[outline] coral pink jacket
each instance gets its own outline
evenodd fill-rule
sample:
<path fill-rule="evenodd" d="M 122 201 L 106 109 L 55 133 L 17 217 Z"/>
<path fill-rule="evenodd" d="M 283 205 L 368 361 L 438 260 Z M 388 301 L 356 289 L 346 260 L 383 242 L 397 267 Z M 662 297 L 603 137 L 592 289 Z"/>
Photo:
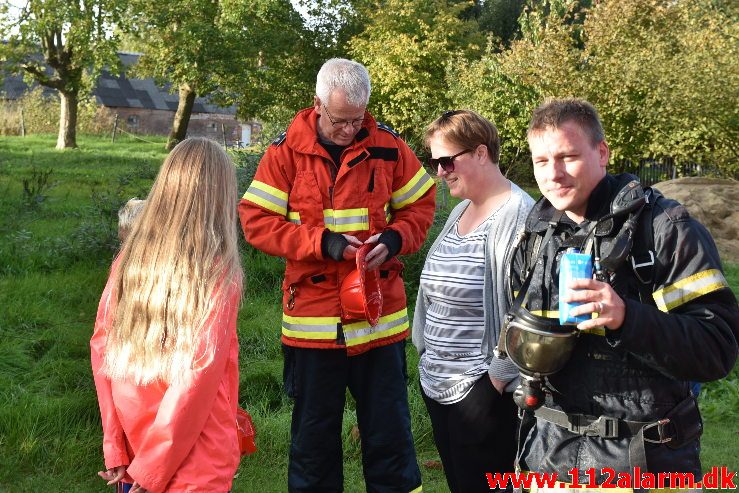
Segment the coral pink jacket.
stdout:
<path fill-rule="evenodd" d="M 238 344 L 236 332 L 236 321 L 241 292 L 238 286 L 232 285 L 221 301 L 216 303 L 203 332 L 209 340 L 200 342 L 215 345 L 215 355 L 212 361 L 198 362 L 188 385 L 156 383 L 142 386 L 124 381 L 111 380 L 100 372 L 104 358 L 107 330 L 112 324 L 112 276 L 108 280 L 99 305 L 94 332 L 90 343 L 92 368 L 97 392 L 104 434 L 103 446 L 106 469 L 128 464 L 126 482 L 136 481 L 150 492 L 229 492 L 240 459 L 236 426 L 236 412 L 238 396 Z"/>

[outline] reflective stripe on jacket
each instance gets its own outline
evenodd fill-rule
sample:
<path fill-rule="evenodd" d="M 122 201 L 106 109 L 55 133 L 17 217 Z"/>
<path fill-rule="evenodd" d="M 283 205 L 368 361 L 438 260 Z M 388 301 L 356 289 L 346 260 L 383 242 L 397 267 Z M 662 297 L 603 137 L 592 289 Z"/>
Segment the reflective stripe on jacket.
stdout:
<path fill-rule="evenodd" d="M 238 344 L 236 332 L 236 320 L 240 298 L 240 289 L 235 285 L 218 301 L 204 328 L 209 339 L 201 344 L 214 346 L 214 357 L 208 362 L 199 361 L 196 368 L 192 369 L 188 385 L 156 383 L 142 386 L 123 381 L 112 381 L 100 372 L 104 359 L 107 331 L 113 321 L 111 276 L 100 300 L 94 332 L 90 342 L 92 367 L 101 415 L 104 435 L 103 448 L 106 469 L 128 464 L 126 482 L 136 481 L 152 493 L 168 491 L 219 492 L 229 491 L 240 459 L 236 427 L 236 410 L 238 399 Z"/>
<path fill-rule="evenodd" d="M 267 254 L 286 258 L 283 292 L 282 342 L 290 346 L 324 348 L 346 348 L 351 355 L 406 338 L 409 329 L 401 262 L 394 257 L 379 267 L 384 304 L 381 318 L 376 328 L 363 321 L 343 318 L 339 297 L 340 282 L 354 267 L 354 262 L 323 259 L 321 241 L 324 230 L 353 235 L 362 241 L 388 228 L 395 230 L 402 239 L 400 254 L 413 253 L 420 247 L 433 220 L 435 197 L 434 182 L 407 145 L 393 133 L 381 128 L 368 113 L 363 127 L 341 157 L 341 165 L 334 181 L 330 170 L 336 165 L 317 139 L 317 115 L 312 107 L 299 112 L 288 128 L 286 136 L 271 145 L 261 160 L 254 179 L 239 204 L 239 214 L 247 241 Z"/>

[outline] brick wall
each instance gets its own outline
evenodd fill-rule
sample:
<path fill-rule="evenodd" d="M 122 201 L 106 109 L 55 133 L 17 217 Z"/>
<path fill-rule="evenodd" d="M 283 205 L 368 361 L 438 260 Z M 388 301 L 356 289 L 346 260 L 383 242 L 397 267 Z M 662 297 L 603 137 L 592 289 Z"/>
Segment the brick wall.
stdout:
<path fill-rule="evenodd" d="M 110 108 L 111 113 L 118 113 L 118 124 L 120 128 L 134 134 L 163 135 L 168 135 L 171 130 L 175 112 L 173 111 L 136 108 Z M 241 141 L 242 132 L 241 123 L 233 115 L 202 113 L 192 113 L 188 127 L 188 136 L 198 136 L 207 137 L 222 143 L 224 139 L 224 133 L 227 145 L 232 146 Z M 252 143 L 257 137 L 262 127 L 256 122 L 244 122 L 242 123 L 252 127 Z"/>

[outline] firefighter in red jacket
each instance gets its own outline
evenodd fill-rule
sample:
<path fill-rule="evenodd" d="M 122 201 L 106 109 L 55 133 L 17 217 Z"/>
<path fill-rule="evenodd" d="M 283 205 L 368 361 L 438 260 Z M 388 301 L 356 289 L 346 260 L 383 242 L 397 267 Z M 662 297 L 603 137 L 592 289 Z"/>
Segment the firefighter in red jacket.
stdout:
<path fill-rule="evenodd" d="M 409 330 L 401 263 L 395 256 L 418 251 L 434 218 L 435 184 L 408 146 L 392 130 L 376 122 L 366 109 L 370 93 L 369 74 L 362 64 L 341 58 L 327 61 L 318 73 L 314 106 L 299 112 L 285 132 L 270 145 L 238 207 L 246 239 L 259 250 L 286 259 L 282 306 L 282 334 L 285 390 L 295 400 L 292 420 L 288 486 L 290 492 L 338 492 L 343 490 L 341 431 L 347 386 L 356 400 L 356 413 L 361 436 L 366 489 L 372 492 L 421 492 L 421 480 L 412 440 L 406 388 L 405 340 Z M 374 326 L 365 320 L 347 319 L 339 297 L 342 280 L 354 269 L 357 249 L 364 244 L 375 245 L 367 255 L 370 269 L 379 268 L 383 305 L 379 322 Z"/>

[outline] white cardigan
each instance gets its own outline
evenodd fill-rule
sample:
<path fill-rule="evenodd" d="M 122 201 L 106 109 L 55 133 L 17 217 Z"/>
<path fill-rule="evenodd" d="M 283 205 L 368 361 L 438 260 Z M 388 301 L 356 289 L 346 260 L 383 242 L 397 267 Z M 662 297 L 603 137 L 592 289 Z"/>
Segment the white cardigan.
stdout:
<path fill-rule="evenodd" d="M 506 272 L 513 244 L 518 232 L 523 230 L 526 218 L 534 203 L 533 199 L 515 184 L 511 182 L 511 195 L 496 214 L 496 220 L 492 221 L 488 233 L 486 244 L 485 279 L 483 291 L 485 330 L 482 341 L 482 353 L 490 363 L 489 372 L 490 376 L 504 382 L 510 382 L 506 387 L 506 391 L 512 391 L 518 383 L 518 369 L 509 359 L 503 360 L 494 357 L 493 351 L 498 342 L 502 320 L 509 307 L 508 298 L 505 292 L 506 286 Z M 420 285 L 416 302 L 412 330 L 412 340 L 420 355 L 424 352 L 424 331 L 428 301 Z M 453 226 L 469 204 L 470 200 L 463 200 L 452 210 L 443 228 L 429 250 L 429 255 L 436 250 L 441 240 Z"/>

